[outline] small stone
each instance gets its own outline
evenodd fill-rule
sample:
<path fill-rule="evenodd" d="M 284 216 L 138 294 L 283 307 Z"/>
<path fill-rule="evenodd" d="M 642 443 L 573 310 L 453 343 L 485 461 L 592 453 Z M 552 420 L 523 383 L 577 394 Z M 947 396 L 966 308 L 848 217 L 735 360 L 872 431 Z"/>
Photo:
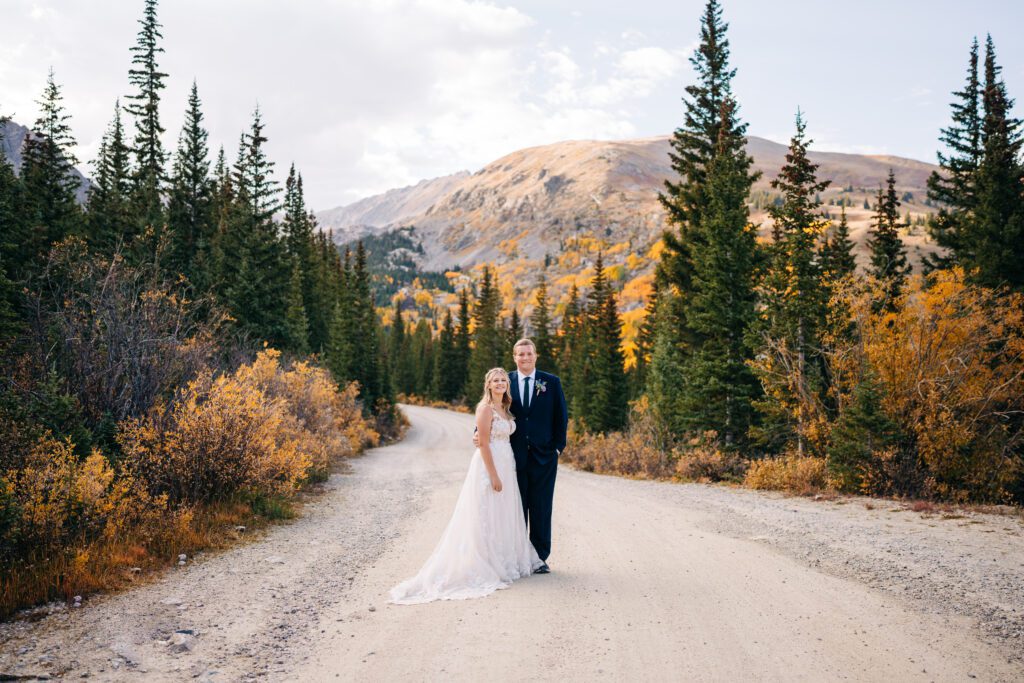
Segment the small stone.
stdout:
<path fill-rule="evenodd" d="M 266 561 L 270 563 L 280 564 L 284 564 L 285 560 L 279 556 L 271 556 L 266 558 Z"/>
<path fill-rule="evenodd" d="M 192 650 L 194 645 L 194 636 L 186 633 L 175 632 L 168 641 L 168 645 L 171 652 L 180 653 Z"/>
<path fill-rule="evenodd" d="M 179 554 L 178 558 L 179 562 L 183 562 L 188 559 L 186 554 Z"/>
<path fill-rule="evenodd" d="M 178 566 L 182 566 L 186 565 L 186 561 L 184 560 L 179 560 L 178 565 Z"/>
<path fill-rule="evenodd" d="M 129 569 L 131 573 L 136 574 L 141 573 L 141 571 L 142 571 L 140 567 L 133 567 Z"/>
<path fill-rule="evenodd" d="M 373 606 L 371 606 L 368 608 L 370 612 L 375 612 L 376 610 L 377 609 Z"/>
<path fill-rule="evenodd" d="M 181 599 L 174 597 L 168 597 L 170 598 L 165 598 L 160 601 L 161 604 L 168 605 L 176 606 L 178 605 L 182 605 L 183 601 Z"/>
<path fill-rule="evenodd" d="M 238 532 L 245 532 L 247 527 L 243 525 L 239 525 L 235 527 L 235 531 Z"/>

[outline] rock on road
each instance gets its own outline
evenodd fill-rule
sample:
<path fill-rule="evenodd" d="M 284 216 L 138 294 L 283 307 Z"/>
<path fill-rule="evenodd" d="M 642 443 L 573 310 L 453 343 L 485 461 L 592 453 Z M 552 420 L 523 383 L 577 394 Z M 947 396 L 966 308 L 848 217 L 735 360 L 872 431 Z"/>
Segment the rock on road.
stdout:
<path fill-rule="evenodd" d="M 1024 642 L 1024 525 L 1017 519 L 985 514 L 969 525 L 953 519 L 938 525 L 917 515 L 708 486 L 636 481 L 560 469 L 556 483 L 551 574 L 530 576 L 483 599 L 402 606 L 387 604 L 387 590 L 419 569 L 448 521 L 471 455 L 472 416 L 428 408 L 403 407 L 413 424 L 405 440 L 353 460 L 351 473 L 332 475 L 324 494 L 307 505 L 302 518 L 273 529 L 256 542 L 195 561 L 155 582 L 117 595 L 95 598 L 82 609 L 61 609 L 41 621 L 5 623 L 0 631 L 0 673 L 89 674 L 93 680 L 561 680 L 831 680 L 1010 681 L 1024 679 L 1024 663 L 1014 654 Z M 961 555 L 947 566 L 942 559 L 956 551 Z"/>

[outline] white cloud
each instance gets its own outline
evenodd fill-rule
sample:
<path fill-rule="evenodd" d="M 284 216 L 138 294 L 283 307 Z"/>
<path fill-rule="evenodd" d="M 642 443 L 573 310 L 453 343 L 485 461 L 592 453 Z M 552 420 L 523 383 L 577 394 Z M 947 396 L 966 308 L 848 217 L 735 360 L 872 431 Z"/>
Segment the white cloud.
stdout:
<path fill-rule="evenodd" d="M 168 73 L 161 111 L 167 149 L 175 146 L 192 80 L 196 78 L 213 150 L 223 144 L 231 162 L 258 100 L 279 180 L 293 161 L 303 175 L 309 204 L 319 210 L 424 178 L 478 167 L 515 149 L 564 139 L 628 137 L 637 133 L 632 117 L 646 96 L 679 75 L 686 62 L 682 53 L 640 43 L 643 34 L 627 30 L 621 41 L 584 44 L 585 61 L 578 57 L 526 13 L 504 4 L 471 0 L 308 0 L 297 6 L 266 0 L 180 0 L 159 6 L 165 52 L 159 66 Z M 15 0 L 19 4 L 0 28 L 0 109 L 22 123 L 33 122 L 49 65 L 53 64 L 79 145 L 77 154 L 87 168 L 111 115 L 115 99 L 132 92 L 126 78 L 142 8 L 142 0 L 124 0 L 96 5 L 65 0 Z"/>

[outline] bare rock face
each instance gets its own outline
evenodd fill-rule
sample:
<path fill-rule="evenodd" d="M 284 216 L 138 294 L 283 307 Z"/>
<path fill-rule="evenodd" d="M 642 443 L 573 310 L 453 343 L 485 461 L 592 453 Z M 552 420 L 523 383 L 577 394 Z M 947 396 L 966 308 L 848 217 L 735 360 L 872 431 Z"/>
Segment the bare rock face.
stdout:
<path fill-rule="evenodd" d="M 612 244 L 627 243 L 629 252 L 640 252 L 650 246 L 665 229 L 665 213 L 657 198 L 667 179 L 676 177 L 669 160 L 669 136 L 621 141 L 569 141 L 520 150 L 492 162 L 475 173 L 445 176 L 318 214 L 322 227 L 335 229 L 335 238 L 340 244 L 369 233 L 381 232 L 413 224 L 425 250 L 419 265 L 428 270 L 518 258 L 537 259 L 558 251 L 575 237 L 595 237 Z M 924 214 L 931 210 L 923 206 L 927 177 L 937 166 L 909 159 L 811 151 L 810 158 L 819 165 L 818 178 L 832 180 L 832 186 L 822 197 L 834 218 L 840 209 L 827 205 L 844 196 L 853 239 L 862 242 L 872 211 L 863 207 L 884 182 L 891 167 L 895 172 L 899 191 L 914 198 L 905 200 L 903 209 Z M 751 218 L 766 234 L 770 226 L 765 209 L 772 190 L 769 185 L 785 161 L 786 146 L 761 138 L 748 137 L 747 151 L 754 159 L 754 169 L 763 172 L 752 191 Z M 931 249 L 925 242 L 923 228 L 904 236 L 909 245 Z M 754 194 L 764 195 L 760 204 L 754 202 Z"/>

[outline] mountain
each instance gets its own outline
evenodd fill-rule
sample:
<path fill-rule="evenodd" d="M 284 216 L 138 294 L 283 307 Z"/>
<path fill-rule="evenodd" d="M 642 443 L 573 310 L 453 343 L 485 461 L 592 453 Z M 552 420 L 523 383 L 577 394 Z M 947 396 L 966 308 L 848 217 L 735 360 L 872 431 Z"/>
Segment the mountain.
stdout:
<path fill-rule="evenodd" d="M 669 136 L 621 141 L 569 141 L 515 151 L 472 174 L 462 173 L 431 180 L 318 214 L 322 227 L 335 229 L 335 238 L 340 244 L 369 233 L 385 232 L 401 226 L 413 226 L 424 250 L 419 263 L 426 270 L 521 259 L 548 261 L 582 236 L 602 240 L 608 248 L 622 243 L 621 261 L 629 253 L 642 252 L 655 243 L 665 227 L 664 212 L 656 197 L 665 179 L 674 177 L 669 160 Z M 810 158 L 819 165 L 818 177 L 831 180 L 833 185 L 821 195 L 828 211 L 836 217 L 840 209 L 830 203 L 844 201 L 854 238 L 862 243 L 872 211 L 863 206 L 872 204 L 891 167 L 896 171 L 897 189 L 904 198 L 902 208 L 918 224 L 934 210 L 925 202 L 927 177 L 937 166 L 899 157 L 811 151 Z M 765 210 L 779 196 L 769 185 L 785 161 L 787 146 L 752 136 L 746 146 L 762 176 L 751 192 L 752 217 L 766 235 L 771 225 Z M 932 249 L 921 226 L 916 224 L 904 238 L 914 258 Z"/>
<path fill-rule="evenodd" d="M 20 173 L 22 158 L 21 152 L 24 141 L 31 130 L 12 121 L 8 121 L 5 125 L 0 125 L 0 151 L 13 165 L 16 173 Z M 87 177 L 76 168 L 72 171 L 79 180 L 79 186 L 75 196 L 80 203 L 84 204 L 87 198 L 89 188 L 91 184 Z"/>
<path fill-rule="evenodd" d="M 471 175 L 464 171 L 452 175 L 422 181 L 412 186 L 390 190 L 382 194 L 365 198 L 354 203 L 317 213 L 319 226 L 325 230 L 332 230 L 337 243 L 345 243 L 377 231 L 376 228 L 400 223 L 423 213 L 440 197 L 448 193 L 459 183 Z"/>

